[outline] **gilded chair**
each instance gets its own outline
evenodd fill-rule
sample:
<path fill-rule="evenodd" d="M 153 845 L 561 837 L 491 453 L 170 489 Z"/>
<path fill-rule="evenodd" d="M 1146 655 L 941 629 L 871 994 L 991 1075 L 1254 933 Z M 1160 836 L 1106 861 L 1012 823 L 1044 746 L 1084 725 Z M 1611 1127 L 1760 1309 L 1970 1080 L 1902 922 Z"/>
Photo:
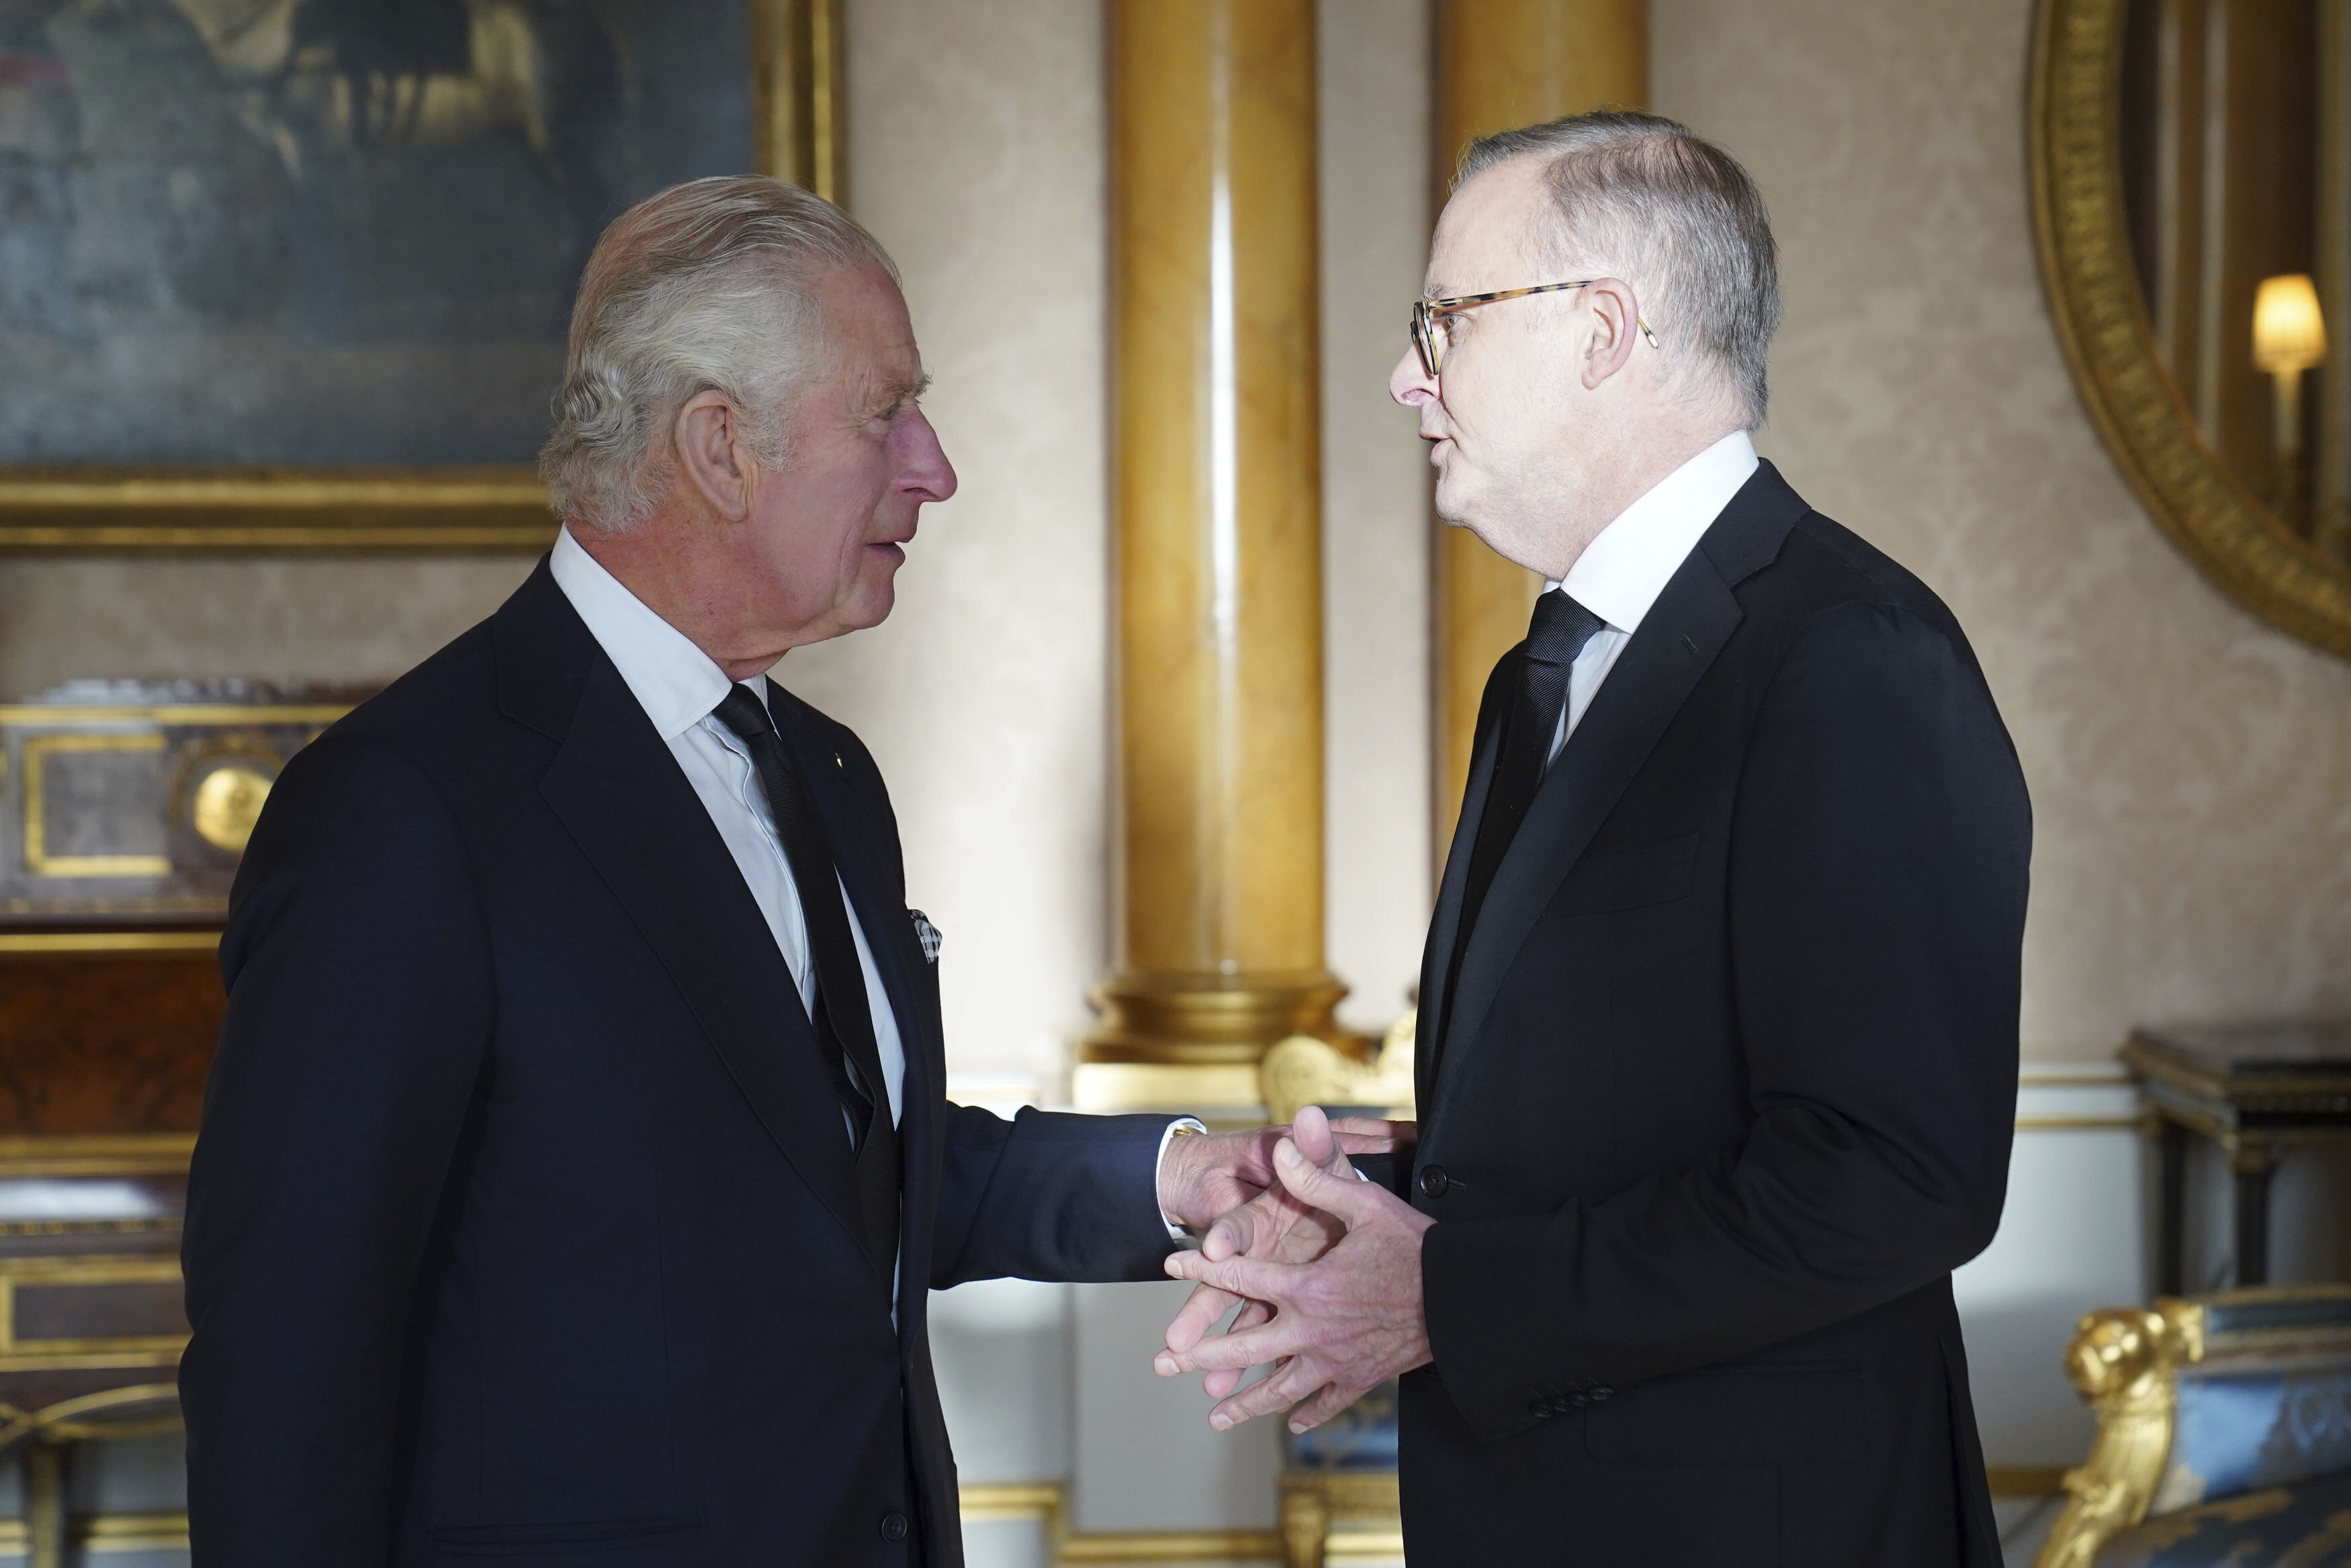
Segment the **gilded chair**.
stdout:
<path fill-rule="evenodd" d="M 2070 1501 L 2035 1561 L 2035 1568 L 2295 1568 L 2351 1560 L 2351 1285 L 2259 1288 L 2190 1298 L 2161 1298 L 2150 1308 L 2105 1308 L 2083 1318 L 2065 1358 L 2068 1376 L 2096 1415 L 2100 1428 L 2085 1463 L 2064 1479 Z"/>

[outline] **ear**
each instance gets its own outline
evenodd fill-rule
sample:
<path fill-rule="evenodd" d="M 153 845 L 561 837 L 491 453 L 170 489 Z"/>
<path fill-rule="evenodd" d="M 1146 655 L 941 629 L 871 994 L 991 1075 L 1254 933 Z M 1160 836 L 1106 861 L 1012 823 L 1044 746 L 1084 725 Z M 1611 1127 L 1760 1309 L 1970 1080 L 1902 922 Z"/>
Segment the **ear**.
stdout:
<path fill-rule="evenodd" d="M 707 389 L 686 400 L 673 424 L 673 444 L 680 472 L 708 508 L 729 522 L 740 522 L 749 514 L 758 465 L 744 442 L 743 414 L 723 393 Z"/>
<path fill-rule="evenodd" d="M 1595 389 L 1625 369 L 1640 339 L 1637 302 L 1629 285 L 1616 277 L 1602 277 L 1587 285 L 1580 293 L 1591 331 L 1582 363 L 1582 383 L 1587 390 Z"/>

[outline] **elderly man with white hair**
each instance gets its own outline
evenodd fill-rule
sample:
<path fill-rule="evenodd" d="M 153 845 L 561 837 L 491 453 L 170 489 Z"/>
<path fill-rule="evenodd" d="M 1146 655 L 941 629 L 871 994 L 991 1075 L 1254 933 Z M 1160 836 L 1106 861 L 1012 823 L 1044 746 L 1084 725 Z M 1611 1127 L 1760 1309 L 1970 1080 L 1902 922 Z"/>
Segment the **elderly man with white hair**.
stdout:
<path fill-rule="evenodd" d="M 1909 572 L 1807 505 L 1749 441 L 1765 410 L 1767 347 L 1780 314 L 1775 253 L 1760 193 L 1730 157 L 1667 119 L 1602 112 L 1479 141 L 1437 227 L 1412 342 L 1389 384 L 1430 445 L 1439 514 L 1545 578 L 1527 637 L 1494 670 L 1420 980 L 1416 1126 L 1395 1128 L 1403 1151 L 1349 1180 L 1316 1112 L 1276 1152 L 1282 1188 L 1220 1223 L 1169 1272 L 1205 1282 L 1171 1328 L 1162 1375 L 1207 1368 L 1217 1427 L 1285 1409 L 1303 1431 L 1400 1373 L 1404 1537 L 1414 1568 L 1590 1563 L 1595 1568 L 1997 1568 L 1999 1559 L 1949 1278 L 1998 1226 L 2012 1126 L 2030 811 L 2017 760 L 1970 646 L 1949 610 Z M 1236 1393 L 1241 1368 L 1270 1361 L 1272 1375 Z M 1227 1334 L 1207 1331 L 1246 1297 Z"/>
<path fill-rule="evenodd" d="M 221 954 L 230 1001 L 193 1168 L 184 1261 L 193 1337 L 183 1366 L 193 1557 L 200 1568 L 407 1568 L 474 1560 L 620 1568 L 959 1563 L 956 1487 L 925 1339 L 925 1292 L 967 1280 L 1154 1278 L 1179 1224 L 1202 1226 L 1266 1188 L 1271 1137 L 1213 1137 L 1167 1117 L 998 1116 L 946 1103 L 935 928 L 907 904 L 898 836 L 882 776 L 856 736 L 767 680 L 789 649 L 881 622 L 921 506 L 953 495 L 956 479 L 917 400 L 925 379 L 893 266 L 843 213 L 778 181 L 729 177 L 674 188 L 624 214 L 603 237 L 582 280 L 546 473 L 565 525 L 551 553 L 501 609 L 301 751 L 278 781 L 241 867 Z"/>

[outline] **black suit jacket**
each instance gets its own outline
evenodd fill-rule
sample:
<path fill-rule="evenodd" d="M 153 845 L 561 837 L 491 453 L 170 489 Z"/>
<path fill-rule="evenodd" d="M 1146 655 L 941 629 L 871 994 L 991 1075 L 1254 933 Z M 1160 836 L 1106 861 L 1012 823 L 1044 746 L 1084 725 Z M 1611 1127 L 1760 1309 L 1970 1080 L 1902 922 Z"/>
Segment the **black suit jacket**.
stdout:
<path fill-rule="evenodd" d="M 985 1277 L 1155 1278 L 1169 1244 L 1155 1205 L 1154 1157 L 1165 1118 L 991 1115 L 946 1104 L 937 982 L 906 911 L 899 843 L 883 779 L 853 734 L 786 695 L 775 702 L 889 993 L 905 1048 L 903 1283 L 893 1326 L 891 1288 L 861 1251 L 850 1151 L 835 1096 L 785 963 L 723 842 L 670 753 L 543 564 L 503 608 L 292 759 L 244 858 L 221 956 L 231 998 L 193 1163 L 184 1260 L 193 1338 L 183 1365 L 194 1561 L 204 1568 L 353 1568 L 483 1561 L 653 1568 L 960 1562 L 955 1480 L 925 1343 L 925 1289 Z"/>
<path fill-rule="evenodd" d="M 1972 653 L 1949 611 L 1906 570 L 1807 506 L 1766 463 L 1710 527 L 1642 623 L 1552 769 L 1496 877 L 1456 974 L 1451 970 L 1468 862 L 1519 659 L 1507 655 L 1488 686 L 1467 797 L 1431 929 L 1420 994 L 1420 1147 L 1396 1174 L 1398 1190 L 1437 1220 L 1423 1247 L 1433 1366 L 1404 1379 L 1402 1454 L 1405 1538 L 1414 1565 L 1640 1563 L 1646 1568 L 1996 1568 L 1999 1563 L 1949 1272 L 1988 1244 L 2001 1208 L 2012 1126 L 2030 811 L 2016 758 Z"/>

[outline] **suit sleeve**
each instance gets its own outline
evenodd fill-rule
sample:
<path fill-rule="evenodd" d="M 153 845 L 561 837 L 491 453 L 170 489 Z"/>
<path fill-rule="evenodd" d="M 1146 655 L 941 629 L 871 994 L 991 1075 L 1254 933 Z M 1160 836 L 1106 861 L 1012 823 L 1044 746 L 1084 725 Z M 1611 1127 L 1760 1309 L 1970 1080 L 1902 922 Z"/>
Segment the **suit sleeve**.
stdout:
<path fill-rule="evenodd" d="M 1489 1440 L 1528 1426 L 1538 1391 L 1631 1383 L 1745 1355 L 1859 1314 L 1937 1280 L 1988 1245 L 2001 1213 L 2013 1121 L 2022 931 L 2030 846 L 2030 808 L 2012 748 L 1975 663 L 1951 629 L 1899 608 L 1853 603 L 1822 612 L 1783 659 L 1760 708 L 1738 791 L 1729 864 L 1730 979 L 1753 1117 L 1742 1144 L 1548 1216 L 1437 1224 L 1426 1235 L 1423 1265 L 1433 1356 L 1447 1390 L 1473 1428 Z"/>
<path fill-rule="evenodd" d="M 933 1289 L 987 1278 L 1101 1282 L 1159 1279 L 1172 1245 L 1156 1195 L 1160 1142 L 1171 1118 L 1165 1115 L 1096 1116 L 1023 1109 L 1009 1122 L 977 1107 L 950 1106 L 934 1251 Z"/>
<path fill-rule="evenodd" d="M 492 1016 L 491 963 L 471 872 L 448 810 L 424 778 L 388 742 L 329 735 L 297 755 L 278 782 L 241 868 L 221 953 L 230 997 L 193 1163 L 183 1260 L 192 1338 L 180 1374 L 187 1431 L 191 1534 L 196 1568 L 360 1568 L 387 1562 L 406 1336 L 434 1217 L 483 1064 Z"/>

